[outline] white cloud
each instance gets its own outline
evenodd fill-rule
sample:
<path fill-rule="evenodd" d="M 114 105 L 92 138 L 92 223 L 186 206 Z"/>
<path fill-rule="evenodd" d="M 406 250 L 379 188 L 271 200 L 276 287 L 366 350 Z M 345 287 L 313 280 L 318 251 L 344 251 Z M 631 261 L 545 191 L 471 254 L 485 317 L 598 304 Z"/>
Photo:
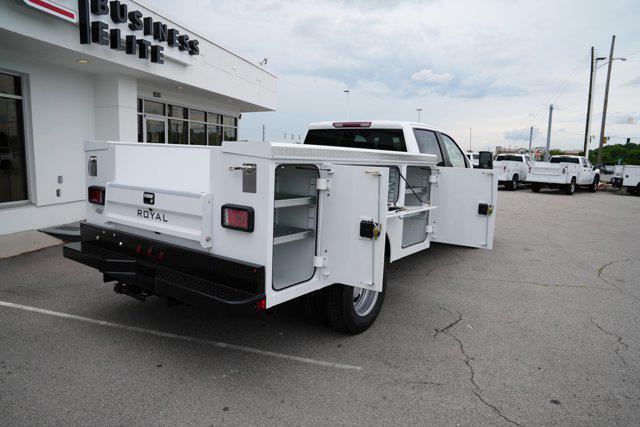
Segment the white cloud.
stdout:
<path fill-rule="evenodd" d="M 441 84 L 442 83 L 447 83 L 453 79 L 454 75 L 448 72 L 442 73 L 434 73 L 432 69 L 423 69 L 411 75 L 411 80 L 418 82 L 433 83 Z"/>

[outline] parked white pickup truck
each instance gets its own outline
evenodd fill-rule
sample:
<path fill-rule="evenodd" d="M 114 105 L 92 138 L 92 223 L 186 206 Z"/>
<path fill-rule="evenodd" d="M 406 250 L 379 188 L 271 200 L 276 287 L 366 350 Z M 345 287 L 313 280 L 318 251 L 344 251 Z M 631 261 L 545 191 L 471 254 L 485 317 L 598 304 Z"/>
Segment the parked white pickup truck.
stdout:
<path fill-rule="evenodd" d="M 613 187 L 622 188 L 626 188 L 629 193 L 637 195 L 640 195 L 640 165 L 625 165 L 621 167 L 617 166 L 614 175 L 611 179 L 611 183 Z"/>
<path fill-rule="evenodd" d="M 588 187 L 591 192 L 597 192 L 600 177 L 600 173 L 598 169 L 593 167 L 587 158 L 581 156 L 557 155 L 551 157 L 549 162 L 534 162 L 529 171 L 526 181 L 531 184 L 531 188 L 533 192 L 539 192 L 542 187 L 562 189 L 568 195 L 574 194 L 578 186 Z"/>
<path fill-rule="evenodd" d="M 319 123 L 311 126 L 304 145 L 256 142 L 226 142 L 220 147 L 104 142 L 89 142 L 85 145 L 88 189 L 87 222 L 81 226 L 81 242 L 65 245 L 64 256 L 102 271 L 105 282 L 115 282 L 114 291 L 142 300 L 153 295 L 165 298 L 170 305 L 181 301 L 201 306 L 215 301 L 230 304 L 253 304 L 260 311 L 302 296 L 323 313 L 335 328 L 350 333 L 358 333 L 370 327 L 381 309 L 387 282 L 384 265 L 430 247 L 431 241 L 490 249 L 493 243 L 497 180 L 491 169 L 472 169 L 454 139 L 437 129 L 407 122 L 375 122 Z"/>
<path fill-rule="evenodd" d="M 520 182 L 525 182 L 532 160 L 528 154 L 498 154 L 494 162 L 494 168 L 497 172 L 499 185 L 504 185 L 506 189 L 513 191 L 516 190 Z"/>

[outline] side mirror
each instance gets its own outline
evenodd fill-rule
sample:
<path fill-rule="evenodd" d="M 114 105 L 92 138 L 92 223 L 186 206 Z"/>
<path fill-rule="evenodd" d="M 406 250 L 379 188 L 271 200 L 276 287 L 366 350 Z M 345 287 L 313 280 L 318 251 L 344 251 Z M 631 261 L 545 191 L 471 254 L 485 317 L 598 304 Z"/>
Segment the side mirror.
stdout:
<path fill-rule="evenodd" d="M 479 163 L 478 168 L 483 169 L 493 169 L 493 156 L 491 152 L 489 151 L 480 151 L 479 154 Z"/>

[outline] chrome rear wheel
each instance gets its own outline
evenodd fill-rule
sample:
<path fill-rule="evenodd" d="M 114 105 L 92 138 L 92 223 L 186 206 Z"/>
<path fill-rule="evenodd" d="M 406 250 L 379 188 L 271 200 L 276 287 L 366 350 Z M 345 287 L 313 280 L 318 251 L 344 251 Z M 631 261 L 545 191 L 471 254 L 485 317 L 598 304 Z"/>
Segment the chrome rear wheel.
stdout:
<path fill-rule="evenodd" d="M 353 301 L 354 309 L 357 315 L 361 317 L 367 316 L 372 310 L 375 306 L 379 293 L 373 290 L 353 287 Z"/>

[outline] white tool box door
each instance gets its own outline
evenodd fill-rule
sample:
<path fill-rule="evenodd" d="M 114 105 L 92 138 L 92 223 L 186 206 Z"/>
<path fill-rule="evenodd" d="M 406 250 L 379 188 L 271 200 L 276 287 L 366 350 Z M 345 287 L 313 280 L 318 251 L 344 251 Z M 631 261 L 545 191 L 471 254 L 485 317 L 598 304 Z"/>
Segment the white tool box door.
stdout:
<path fill-rule="evenodd" d="M 433 221 L 434 231 L 431 240 L 437 242 L 473 247 L 491 249 L 493 244 L 497 190 L 497 176 L 492 170 L 450 167 L 439 167 L 437 175 L 437 181 L 432 184 L 432 204 L 437 207 L 431 213 Z"/>
<path fill-rule="evenodd" d="M 322 175 L 328 179 L 328 189 L 319 191 L 321 216 L 320 230 L 321 238 L 321 251 L 317 254 L 325 258 L 322 273 L 330 283 L 337 283 L 381 291 L 383 278 L 388 182 L 388 168 L 339 165 L 325 165 L 331 171 Z M 373 221 L 381 231 L 377 238 L 360 237 L 361 221 Z"/>

